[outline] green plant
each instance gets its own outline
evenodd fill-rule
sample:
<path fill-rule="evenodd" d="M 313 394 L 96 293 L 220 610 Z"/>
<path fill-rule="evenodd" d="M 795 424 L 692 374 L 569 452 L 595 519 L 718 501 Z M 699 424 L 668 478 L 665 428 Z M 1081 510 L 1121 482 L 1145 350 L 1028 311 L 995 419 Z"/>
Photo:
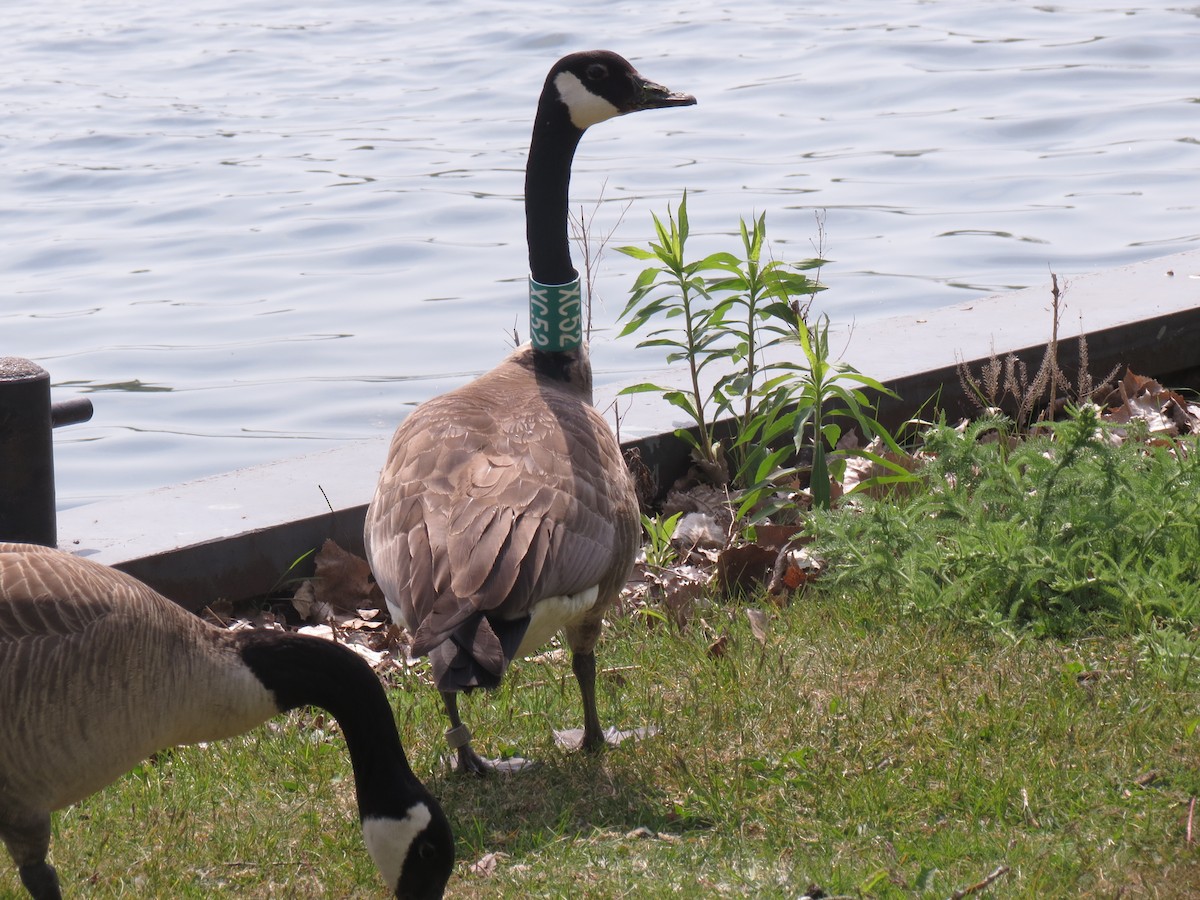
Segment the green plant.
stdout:
<path fill-rule="evenodd" d="M 667 361 L 688 363 L 689 385 L 682 390 L 646 382 L 626 388 L 623 393 L 655 392 L 686 414 L 696 431 L 681 429 L 676 433 L 689 444 L 700 461 L 724 470 L 726 449 L 716 439 L 712 423 L 723 414 L 735 420 L 734 481 L 745 468 L 754 439 L 766 444 L 788 430 L 777 423 L 777 410 L 770 401 L 778 392 L 780 363 L 766 359 L 766 353 L 790 340 L 807 307 L 800 298 L 809 298 L 824 287 L 801 271 L 818 269 L 824 260 L 814 259 L 794 265 L 762 260 L 766 237 L 765 216 L 740 225 L 742 256 L 720 251 L 690 262 L 686 257 L 689 228 L 686 194 L 675 213 L 668 210 L 667 223 L 653 216 L 657 239 L 649 248 L 619 247 L 627 256 L 653 263 L 638 275 L 621 318 L 627 320 L 621 336 L 652 329 L 637 347 L 661 347 L 667 351 Z M 704 371 L 717 361 L 727 361 L 733 369 L 708 383 Z"/>
<path fill-rule="evenodd" d="M 822 315 L 814 325 L 801 321 L 795 335 L 806 361 L 803 366 L 792 366 L 796 374 L 794 379 L 786 385 L 790 399 L 796 403 L 794 422 L 794 441 L 797 448 L 804 446 L 807 432 L 811 432 L 813 460 L 810 482 L 814 503 L 819 508 L 829 508 L 831 501 L 830 476 L 840 476 L 845 461 L 837 461 L 838 471 L 833 471 L 829 452 L 836 447 L 842 434 L 841 420 L 853 420 L 867 437 L 880 437 L 887 448 L 898 454 L 902 452 L 889 432 L 872 417 L 874 406 L 863 390 L 867 388 L 892 397 L 897 396 L 878 381 L 860 373 L 847 363 L 832 361 L 829 350 L 829 318 Z M 891 483 L 911 480 L 912 476 L 907 470 L 883 455 L 864 450 L 858 452 L 891 473 L 863 483 Z"/>
<path fill-rule="evenodd" d="M 867 591 L 896 597 L 925 612 L 1028 628 L 1037 634 L 1072 635 L 1108 628 L 1139 635 L 1165 626 L 1186 633 L 1200 626 L 1200 604 L 1193 585 L 1200 579 L 1200 448 L 1193 437 L 1172 445 L 1112 441 L 1095 407 L 1068 407 L 1066 417 L 1019 441 L 1013 421 L 999 416 L 980 420 L 959 431 L 939 422 L 926 434 L 920 492 L 877 502 L 865 499 L 856 510 L 835 510 L 813 517 L 811 552 L 828 561 L 825 577 L 840 590 Z"/>
<path fill-rule="evenodd" d="M 646 562 L 649 567 L 662 568 L 670 566 L 678 557 L 672 542 L 676 527 L 683 513 L 678 512 L 668 517 L 643 515 L 641 519 L 647 542 L 644 549 Z"/>
<path fill-rule="evenodd" d="M 294 574 L 310 557 L 314 557 L 317 552 L 316 548 L 310 548 L 296 558 L 278 578 L 267 593 L 268 597 L 286 588 L 293 587 L 306 579 L 306 575 Z"/>
<path fill-rule="evenodd" d="M 658 242 L 651 242 L 649 250 L 636 247 L 620 247 L 619 251 L 636 259 L 657 262 L 638 274 L 631 291 L 631 296 L 620 318 L 629 320 L 619 336 L 641 330 L 658 317 L 668 320 L 683 319 L 678 325 L 656 329 L 638 343 L 638 347 L 659 347 L 667 349 L 667 362 L 687 361 L 690 387 L 680 390 L 647 383 L 627 387 L 621 393 L 658 392 L 669 403 L 683 411 L 696 426 L 696 435 L 682 428 L 676 432 L 705 462 L 716 463 L 716 452 L 711 431 L 710 394 L 701 389 L 701 376 L 704 369 L 718 358 L 715 345 L 721 336 L 716 310 L 705 304 L 708 299 L 707 288 L 700 274 L 705 261 L 685 262 L 684 255 L 689 229 L 685 196 L 676 215 L 669 211 L 666 225 L 654 214 L 653 219 Z"/>
<path fill-rule="evenodd" d="M 881 383 L 830 357 L 828 316 L 809 322 L 810 298 L 824 287 L 805 272 L 818 270 L 825 261 L 819 257 L 795 264 L 763 259 L 767 236 L 765 215 L 740 223 L 741 255 L 721 251 L 693 261 L 685 259 L 689 229 L 686 194 L 675 214 L 668 210 L 667 224 L 654 216 L 657 238 L 648 249 L 624 246 L 620 251 L 651 264 L 638 275 L 621 318 L 628 320 L 621 335 L 652 329 L 637 346 L 666 348 L 668 362 L 687 361 L 690 385 L 682 390 L 647 382 L 627 387 L 622 393 L 655 392 L 686 413 L 696 430 L 677 430 L 701 462 L 743 491 L 737 515 L 755 520 L 774 513 L 789 502 L 776 496 L 781 482 L 796 473 L 797 454 L 811 442 L 813 459 L 811 483 L 815 504 L 827 508 L 831 500 L 830 476 L 840 474 L 831 458 L 847 418 L 857 424 L 867 438 L 879 437 L 888 449 L 900 453 L 893 437 L 875 420 L 866 389 L 892 394 Z M 855 450 L 883 467 L 884 473 L 867 484 L 909 479 L 909 472 L 883 455 Z M 732 424 L 732 436 L 726 446 L 716 440 L 714 422 L 722 416 Z M 718 361 L 730 367 L 706 389 L 705 369 Z M 802 360 L 792 358 L 798 345 Z"/>
<path fill-rule="evenodd" d="M 792 365 L 777 352 L 792 343 L 807 317 L 813 295 L 824 288 L 804 271 L 817 271 L 825 262 L 820 257 L 789 265 L 774 260 L 762 261 L 766 232 L 765 213 L 748 225 L 744 219 L 739 222 L 742 256 L 718 252 L 707 257 L 705 271 L 725 273 L 708 282 L 708 295 L 717 303 L 723 340 L 716 354 L 733 368 L 716 381 L 713 391 L 717 417 L 727 414 L 736 420 L 736 435 L 729 448 L 735 467 L 735 481 L 741 482 L 758 446 L 769 446 L 788 429 L 778 400 L 786 395 Z"/>

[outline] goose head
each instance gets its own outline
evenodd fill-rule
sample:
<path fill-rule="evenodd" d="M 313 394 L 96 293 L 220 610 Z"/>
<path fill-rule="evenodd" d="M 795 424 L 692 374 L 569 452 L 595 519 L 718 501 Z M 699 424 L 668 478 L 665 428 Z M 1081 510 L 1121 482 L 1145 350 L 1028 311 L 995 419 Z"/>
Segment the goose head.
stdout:
<path fill-rule="evenodd" d="M 526 227 L 531 280 L 540 286 L 569 286 L 579 277 L 571 260 L 567 230 L 570 171 L 575 150 L 586 129 L 600 122 L 636 111 L 696 105 L 695 96 L 670 90 L 643 77 L 626 59 L 609 50 L 595 50 L 572 53 L 558 60 L 549 71 L 540 96 L 530 144 L 525 184 Z M 565 344 L 578 345 L 580 337 L 575 333 Z"/>
<path fill-rule="evenodd" d="M 697 102 L 694 96 L 672 91 L 641 76 L 629 62 L 617 54 L 605 49 L 573 53 L 558 61 L 549 73 L 542 98 L 551 98 L 564 108 L 572 125 L 581 132 L 593 125 L 610 118 L 641 110 L 693 105 Z"/>
<path fill-rule="evenodd" d="M 371 857 L 397 900 L 435 900 L 442 896 L 454 864 L 453 838 L 448 821 L 436 803 L 418 801 L 411 806 L 402 818 L 386 816 L 367 816 L 361 821 L 364 839 Z"/>

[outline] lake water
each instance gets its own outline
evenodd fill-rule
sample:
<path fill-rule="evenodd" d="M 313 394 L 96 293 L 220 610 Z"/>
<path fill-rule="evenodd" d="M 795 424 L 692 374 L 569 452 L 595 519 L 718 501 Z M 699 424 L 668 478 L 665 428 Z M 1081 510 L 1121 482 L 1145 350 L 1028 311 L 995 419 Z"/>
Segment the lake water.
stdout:
<path fill-rule="evenodd" d="M 30 357 L 50 371 L 57 399 L 86 392 L 96 405 L 93 421 L 55 434 L 60 507 L 111 497 L 389 432 L 412 405 L 488 368 L 506 352 L 525 315 L 522 174 L 532 113 L 547 67 L 567 51 L 605 46 L 631 58 L 647 77 L 698 96 L 697 107 L 641 113 L 599 125 L 584 138 L 575 165 L 573 204 L 594 212 L 593 231 L 620 245 L 648 240 L 651 212 L 663 213 L 688 190 L 696 252 L 733 248 L 738 219 L 765 211 L 777 257 L 812 256 L 816 211 L 824 209 L 828 259 L 821 305 L 837 322 L 906 314 L 1048 280 L 1049 267 L 1067 277 L 1200 245 L 1200 6 L 1175 3 L 1123 5 L 935 0 L 687 4 L 344 0 L 336 5 L 270 1 L 7 3 L 0 38 L 0 223 L 0 354 Z M 601 257 L 593 355 L 600 384 L 658 361 L 611 335 L 636 264 L 610 250 Z"/>

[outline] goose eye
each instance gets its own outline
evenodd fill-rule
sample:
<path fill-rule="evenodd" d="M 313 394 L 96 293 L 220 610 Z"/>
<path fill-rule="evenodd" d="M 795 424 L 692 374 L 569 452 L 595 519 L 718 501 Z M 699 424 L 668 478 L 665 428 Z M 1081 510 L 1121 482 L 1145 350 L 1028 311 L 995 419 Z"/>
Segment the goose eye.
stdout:
<path fill-rule="evenodd" d="M 607 78 L 608 74 L 608 68 L 604 64 L 598 63 L 594 63 L 589 65 L 586 71 L 586 75 L 590 81 L 598 81 Z"/>

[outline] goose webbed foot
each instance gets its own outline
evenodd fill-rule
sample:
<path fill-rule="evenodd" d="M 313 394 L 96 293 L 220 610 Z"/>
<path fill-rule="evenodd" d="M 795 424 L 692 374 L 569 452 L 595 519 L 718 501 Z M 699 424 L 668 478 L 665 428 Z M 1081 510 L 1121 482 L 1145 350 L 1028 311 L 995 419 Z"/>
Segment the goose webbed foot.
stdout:
<path fill-rule="evenodd" d="M 488 759 L 481 756 L 468 744 L 457 749 L 452 764 L 454 771 L 461 774 L 468 774 L 480 777 L 504 776 L 532 770 L 538 766 L 537 762 L 519 757 L 514 757 L 503 759 Z"/>
<path fill-rule="evenodd" d="M 518 757 L 503 759 L 487 759 L 479 755 L 471 745 L 471 733 L 468 727 L 462 723 L 457 706 L 457 694 L 445 691 L 442 695 L 445 708 L 451 724 L 445 735 L 448 745 L 455 755 L 451 767 L 458 773 L 478 776 L 507 775 L 529 770 L 537 766 L 536 762 Z"/>
<path fill-rule="evenodd" d="M 572 656 L 572 668 L 580 689 L 583 710 L 584 728 L 555 731 L 555 739 L 559 746 L 569 749 L 581 749 L 590 753 L 598 753 L 609 747 L 616 746 L 630 739 L 639 740 L 657 733 L 658 729 L 652 726 L 623 730 L 612 727 L 604 729 L 600 722 L 596 698 L 596 660 L 593 652 L 575 651 Z"/>

